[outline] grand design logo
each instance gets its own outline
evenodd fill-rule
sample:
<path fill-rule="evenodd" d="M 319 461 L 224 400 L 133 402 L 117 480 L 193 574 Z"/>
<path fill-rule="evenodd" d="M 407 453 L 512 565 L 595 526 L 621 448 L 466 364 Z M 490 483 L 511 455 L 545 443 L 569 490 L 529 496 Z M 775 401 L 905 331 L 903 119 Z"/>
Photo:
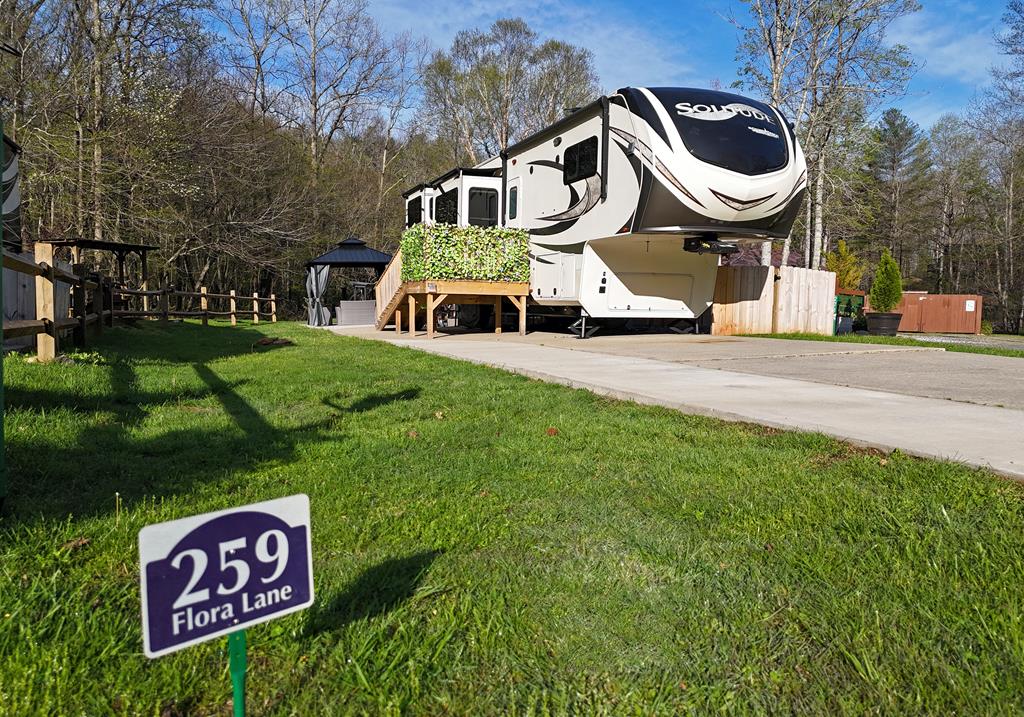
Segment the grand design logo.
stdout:
<path fill-rule="evenodd" d="M 752 119 L 775 124 L 775 120 L 763 112 L 751 106 L 741 103 L 732 103 L 725 105 L 705 104 L 701 103 L 695 104 L 688 102 L 680 102 L 675 105 L 678 115 L 702 120 L 715 121 L 727 120 L 737 115 Z"/>

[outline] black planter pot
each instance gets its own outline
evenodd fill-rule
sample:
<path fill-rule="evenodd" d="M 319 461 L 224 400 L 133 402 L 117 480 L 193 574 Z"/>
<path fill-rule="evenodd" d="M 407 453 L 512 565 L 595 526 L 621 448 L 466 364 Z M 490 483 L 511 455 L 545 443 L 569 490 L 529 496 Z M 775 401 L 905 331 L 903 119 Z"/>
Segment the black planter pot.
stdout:
<path fill-rule="evenodd" d="M 896 336 L 902 316 L 902 313 L 867 312 L 865 315 L 867 323 L 867 332 L 872 335 L 889 336 Z"/>

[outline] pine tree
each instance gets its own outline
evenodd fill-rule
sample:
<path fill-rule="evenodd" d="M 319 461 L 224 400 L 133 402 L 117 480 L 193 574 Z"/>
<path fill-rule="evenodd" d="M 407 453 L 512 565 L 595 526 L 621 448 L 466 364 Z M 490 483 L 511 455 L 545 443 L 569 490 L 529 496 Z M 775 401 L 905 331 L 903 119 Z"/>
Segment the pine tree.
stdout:
<path fill-rule="evenodd" d="M 871 307 L 873 311 L 885 313 L 890 312 L 900 304 L 902 297 L 902 281 L 898 264 L 892 256 L 888 249 L 884 250 L 876 270 L 870 293 Z"/>
<path fill-rule="evenodd" d="M 863 262 L 850 250 L 845 240 L 839 240 L 836 250 L 828 253 L 826 257 L 826 266 L 828 271 L 834 272 L 837 276 L 837 282 L 840 289 L 855 290 L 859 288 L 865 269 Z"/>

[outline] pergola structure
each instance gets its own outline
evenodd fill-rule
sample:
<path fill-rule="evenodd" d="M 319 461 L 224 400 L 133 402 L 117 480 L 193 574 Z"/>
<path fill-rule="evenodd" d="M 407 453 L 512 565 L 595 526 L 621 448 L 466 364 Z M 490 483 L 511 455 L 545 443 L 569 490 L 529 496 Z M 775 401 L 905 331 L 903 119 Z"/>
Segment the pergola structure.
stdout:
<path fill-rule="evenodd" d="M 329 271 L 331 267 L 352 268 L 367 268 L 374 269 L 378 280 L 392 259 L 391 255 L 368 247 L 364 241 L 352 236 L 339 243 L 331 250 L 307 262 L 307 279 L 306 284 L 309 315 L 308 322 L 310 326 L 324 326 L 330 323 L 330 311 L 322 302 L 327 285 Z"/>
<path fill-rule="evenodd" d="M 108 251 L 114 254 L 118 268 L 118 280 L 123 286 L 126 282 L 125 271 L 126 258 L 132 254 L 137 254 L 141 262 L 141 282 L 139 287 L 142 291 L 148 289 L 148 265 L 147 258 L 148 252 L 158 250 L 157 246 L 79 238 L 53 240 L 39 240 L 54 247 L 70 247 L 73 264 L 81 263 L 82 250 Z"/>

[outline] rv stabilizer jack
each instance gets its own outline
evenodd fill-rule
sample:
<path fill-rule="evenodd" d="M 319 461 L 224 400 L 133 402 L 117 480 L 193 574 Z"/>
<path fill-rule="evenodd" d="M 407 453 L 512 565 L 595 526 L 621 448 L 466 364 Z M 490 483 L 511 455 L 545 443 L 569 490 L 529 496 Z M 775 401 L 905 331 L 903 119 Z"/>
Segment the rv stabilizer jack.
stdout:
<path fill-rule="evenodd" d="M 697 238 L 689 238 L 684 240 L 683 250 L 693 252 L 702 255 L 706 253 L 726 255 L 735 253 L 739 251 L 739 247 L 734 244 L 730 244 L 720 241 L 715 234 L 710 234 Z"/>

